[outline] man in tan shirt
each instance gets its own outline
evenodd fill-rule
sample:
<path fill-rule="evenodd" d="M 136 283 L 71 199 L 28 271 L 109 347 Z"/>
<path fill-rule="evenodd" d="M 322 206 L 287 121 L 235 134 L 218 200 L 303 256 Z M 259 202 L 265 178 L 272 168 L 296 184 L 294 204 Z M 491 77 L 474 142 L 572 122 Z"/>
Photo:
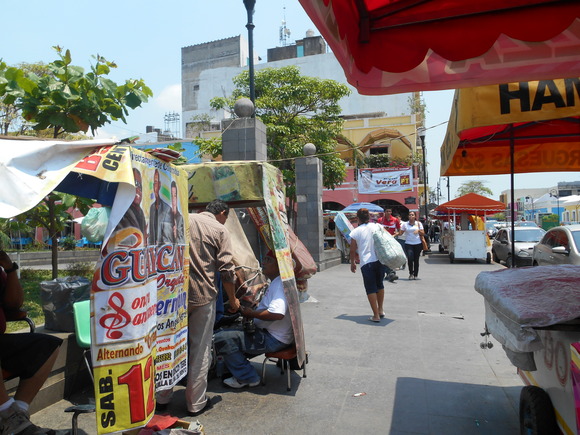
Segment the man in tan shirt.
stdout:
<path fill-rule="evenodd" d="M 205 211 L 198 214 L 189 214 L 189 298 L 188 302 L 189 316 L 188 320 L 189 340 L 189 369 L 186 390 L 186 403 L 189 415 L 196 416 L 211 408 L 212 404 L 210 398 L 206 395 L 208 371 L 210 363 L 211 347 L 216 310 L 216 302 L 218 291 L 216 284 L 216 270 L 220 275 L 223 287 L 229 297 L 230 311 L 235 312 L 240 308 L 239 301 L 235 296 L 235 270 L 229 233 L 224 225 L 229 213 L 229 206 L 221 200 L 215 200 L 208 204 Z M 157 395 L 158 410 L 163 409 L 171 401 L 172 390 L 164 390 Z"/>

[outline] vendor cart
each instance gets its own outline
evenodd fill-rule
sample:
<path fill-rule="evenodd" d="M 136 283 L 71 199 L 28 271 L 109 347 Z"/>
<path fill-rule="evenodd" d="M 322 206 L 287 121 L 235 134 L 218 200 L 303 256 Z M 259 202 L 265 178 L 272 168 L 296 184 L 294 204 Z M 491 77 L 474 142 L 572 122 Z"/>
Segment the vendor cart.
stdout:
<path fill-rule="evenodd" d="M 491 253 L 488 248 L 485 231 L 471 230 L 456 230 L 450 232 L 448 242 L 449 259 L 452 264 L 456 259 L 483 259 L 489 264 L 491 261 Z"/>
<path fill-rule="evenodd" d="M 485 229 L 485 221 L 486 215 L 505 211 L 505 204 L 474 193 L 470 193 L 440 205 L 435 210 L 438 219 L 443 220 L 443 232 L 441 237 L 440 252 L 448 251 L 449 259 L 452 264 L 457 259 L 475 260 L 482 259 L 491 264 L 491 245 Z"/>
<path fill-rule="evenodd" d="M 507 356 L 516 367 L 525 385 L 520 394 L 520 417 L 521 433 L 542 434 L 551 434 L 555 433 L 576 434 L 580 433 L 580 347 L 580 267 L 568 265 L 560 265 L 518 269 L 509 269 L 479 273 L 474 288 L 485 297 L 486 331 L 502 344 Z"/>

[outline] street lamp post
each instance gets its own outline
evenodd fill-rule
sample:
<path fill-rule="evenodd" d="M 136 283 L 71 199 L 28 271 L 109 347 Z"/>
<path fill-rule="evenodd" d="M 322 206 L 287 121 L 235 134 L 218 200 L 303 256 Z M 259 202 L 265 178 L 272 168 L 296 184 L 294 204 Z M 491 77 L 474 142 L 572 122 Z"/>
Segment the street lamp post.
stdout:
<path fill-rule="evenodd" d="M 420 139 L 423 157 L 423 173 L 424 195 L 424 212 L 425 220 L 429 219 L 428 218 L 428 210 L 427 187 L 427 183 L 426 160 L 425 137 L 425 128 L 420 126 L 417 130 L 417 133 Z"/>
<path fill-rule="evenodd" d="M 558 190 L 554 189 L 553 188 L 550 192 L 550 196 L 553 197 L 555 197 L 557 201 L 557 209 L 558 221 L 558 225 L 560 225 L 561 220 L 560 216 L 559 199 L 559 194 Z"/>
<path fill-rule="evenodd" d="M 535 215 L 534 202 L 534 198 L 529 196 L 526 196 L 526 200 L 530 201 L 531 203 L 532 218 L 531 219 L 534 223 L 535 221 Z"/>
<path fill-rule="evenodd" d="M 255 95 L 254 72 L 254 67 L 253 44 L 253 31 L 254 27 L 253 20 L 254 8 L 256 0 L 243 0 L 244 5 L 247 11 L 247 22 L 246 27 L 248 30 L 248 42 L 249 50 L 248 48 L 249 58 L 249 83 L 250 99 L 255 107 Z"/>

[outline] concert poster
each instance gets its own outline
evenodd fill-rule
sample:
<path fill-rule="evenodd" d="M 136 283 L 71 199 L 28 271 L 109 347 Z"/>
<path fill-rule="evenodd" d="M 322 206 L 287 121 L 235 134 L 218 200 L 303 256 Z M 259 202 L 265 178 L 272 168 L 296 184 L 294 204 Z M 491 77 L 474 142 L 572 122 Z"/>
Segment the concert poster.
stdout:
<path fill-rule="evenodd" d="M 155 391 L 173 387 L 187 372 L 187 279 L 188 251 L 186 243 L 187 218 L 187 175 L 182 169 L 135 149 L 127 147 L 124 151 L 119 149 L 117 163 L 118 179 L 102 173 L 111 170 L 111 166 L 94 168 L 94 176 L 119 182 L 112 206 L 111 217 L 93 280 L 91 296 L 92 306 L 91 350 L 93 366 L 97 425 L 97 433 L 106 434 L 144 426 L 155 413 Z"/>

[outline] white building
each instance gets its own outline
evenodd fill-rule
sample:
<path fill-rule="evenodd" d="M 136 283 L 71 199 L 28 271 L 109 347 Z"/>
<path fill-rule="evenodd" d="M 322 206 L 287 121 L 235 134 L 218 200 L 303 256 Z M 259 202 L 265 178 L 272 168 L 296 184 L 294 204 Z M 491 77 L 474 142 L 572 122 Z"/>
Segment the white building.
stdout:
<path fill-rule="evenodd" d="M 218 122 L 231 116 L 227 112 L 217 113 L 211 110 L 209 105 L 212 98 L 231 95 L 234 88 L 232 79 L 247 68 L 247 43 L 243 37 L 237 36 L 230 38 L 182 48 L 182 124 L 187 137 L 189 138 L 187 126 L 196 115 L 210 114 L 216 130 L 222 129 Z M 255 65 L 255 71 L 269 67 L 277 68 L 296 64 L 300 68 L 302 75 L 334 80 L 347 85 L 352 91 L 351 95 L 342 99 L 340 103 L 343 116 L 371 114 L 379 113 L 386 117 L 411 115 L 416 112 L 413 108 L 414 94 L 410 93 L 384 96 L 365 96 L 358 94 L 355 88 L 347 84 L 342 67 L 340 66 L 333 53 L 326 52 L 326 44 L 321 36 L 311 36 L 298 41 L 294 45 L 268 49 L 268 62 Z"/>

